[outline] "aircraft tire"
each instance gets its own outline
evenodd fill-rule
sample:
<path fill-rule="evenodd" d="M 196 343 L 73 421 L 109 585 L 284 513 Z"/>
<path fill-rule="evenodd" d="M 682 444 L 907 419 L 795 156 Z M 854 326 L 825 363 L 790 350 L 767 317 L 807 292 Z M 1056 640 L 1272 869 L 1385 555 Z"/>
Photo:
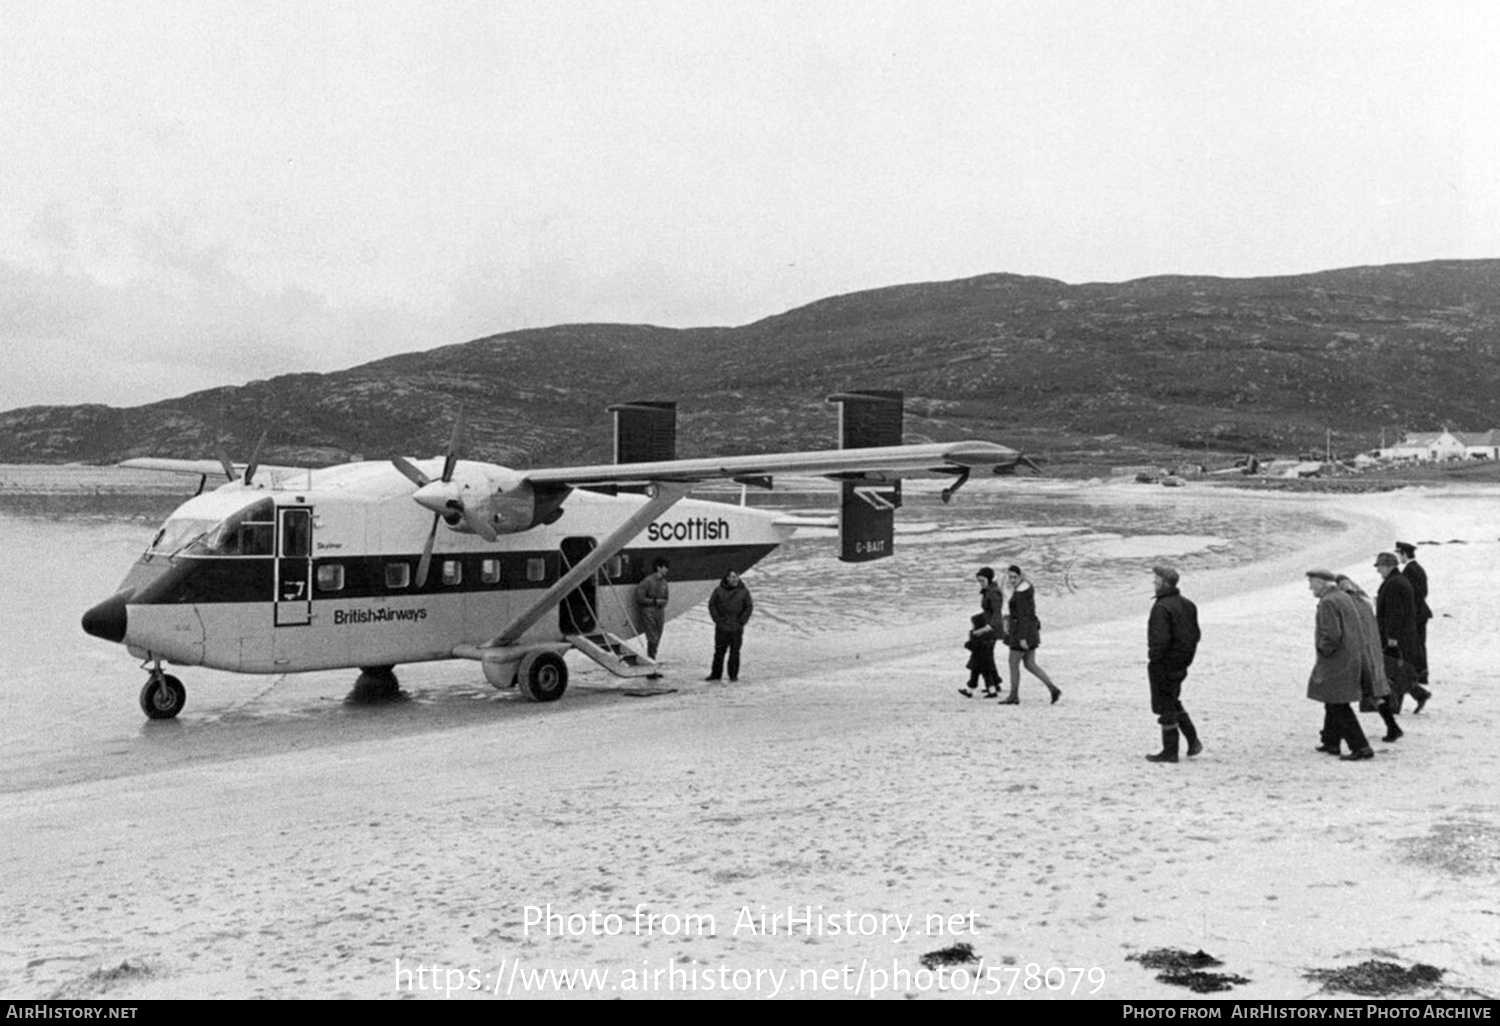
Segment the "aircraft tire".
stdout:
<path fill-rule="evenodd" d="M 149 678 L 140 694 L 140 705 L 147 718 L 161 720 L 175 718 L 185 706 L 186 691 L 179 679 L 171 675 Z"/>
<path fill-rule="evenodd" d="M 568 669 L 564 659 L 554 652 L 543 651 L 530 654 L 523 659 L 518 670 L 517 683 L 520 693 L 526 700 L 534 702 L 551 702 L 560 699 L 565 692 L 568 679 Z"/>

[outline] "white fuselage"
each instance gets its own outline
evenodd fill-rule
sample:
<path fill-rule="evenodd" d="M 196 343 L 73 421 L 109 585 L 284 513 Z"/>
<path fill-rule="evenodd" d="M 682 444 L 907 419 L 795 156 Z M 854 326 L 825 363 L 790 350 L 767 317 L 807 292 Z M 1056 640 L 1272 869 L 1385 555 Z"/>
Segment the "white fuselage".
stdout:
<path fill-rule="evenodd" d="M 365 462 L 292 475 L 250 486 L 237 481 L 183 503 L 123 582 L 120 595 L 91 610 L 85 629 L 125 644 L 140 657 L 249 673 L 273 673 L 348 667 L 377 667 L 454 657 L 456 650 L 485 646 L 646 501 L 641 495 L 574 491 L 551 523 L 499 535 L 495 542 L 439 523 L 427 580 L 418 587 L 418 563 L 435 515 L 412 501 L 413 484 L 387 462 Z M 729 568 L 742 573 L 790 535 L 772 513 L 726 503 L 682 499 L 622 546 L 592 577 L 510 642 L 521 644 L 549 643 L 598 629 L 627 638 L 639 633 L 633 592 L 659 555 L 672 563 L 668 619 L 702 602 Z M 511 471 L 465 463 L 470 475 L 500 479 Z M 416 464 L 436 477 L 442 461 L 424 461 Z"/>

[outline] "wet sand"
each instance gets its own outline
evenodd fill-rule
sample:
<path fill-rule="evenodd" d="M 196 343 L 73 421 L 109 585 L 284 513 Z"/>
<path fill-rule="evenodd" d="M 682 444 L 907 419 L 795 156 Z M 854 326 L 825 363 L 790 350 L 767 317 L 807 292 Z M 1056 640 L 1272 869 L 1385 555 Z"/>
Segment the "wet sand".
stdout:
<path fill-rule="evenodd" d="M 634 699 L 599 674 L 582 673 L 559 705 L 539 708 L 464 692 L 443 703 L 348 712 L 336 735 L 291 723 L 151 732 L 149 741 L 95 754 L 88 770 L 0 795 L 0 992 L 10 997 L 353 997 L 624 996 L 965 996 L 951 974 L 922 973 L 921 956 L 963 942 L 973 947 L 964 980 L 1030 997 L 1190 998 L 1127 957 L 1157 947 L 1206 950 L 1248 981 L 1221 996 L 1271 998 L 1325 997 L 1304 973 L 1378 958 L 1446 970 L 1432 996 L 1500 996 L 1500 636 L 1491 568 L 1500 566 L 1500 489 L 1452 488 L 1360 496 L 1277 496 L 1344 525 L 1256 565 L 1183 578 L 1183 592 L 1199 602 L 1205 638 L 1182 697 L 1204 736 L 1205 754 L 1172 767 L 1145 763 L 1160 739 L 1145 695 L 1144 644 L 1150 569 L 1104 613 L 1044 619 L 1041 661 L 1066 693 L 1056 707 L 1025 677 L 1018 708 L 961 699 L 963 606 L 947 621 L 773 636 L 772 623 L 751 624 L 740 684 L 706 684 L 707 625 L 687 616 L 668 626 L 672 693 Z M 1399 537 L 1415 542 L 1432 581 L 1433 701 L 1395 745 L 1380 744 L 1377 718 L 1361 717 L 1379 752 L 1371 763 L 1343 763 L 1314 752 L 1322 709 L 1305 698 L 1314 606 L 1301 571 L 1315 564 L 1350 573 L 1374 593 L 1373 555 Z M 419 695 L 443 670 L 406 667 L 402 683 Z M 293 694 L 320 701 L 322 682 Z"/>

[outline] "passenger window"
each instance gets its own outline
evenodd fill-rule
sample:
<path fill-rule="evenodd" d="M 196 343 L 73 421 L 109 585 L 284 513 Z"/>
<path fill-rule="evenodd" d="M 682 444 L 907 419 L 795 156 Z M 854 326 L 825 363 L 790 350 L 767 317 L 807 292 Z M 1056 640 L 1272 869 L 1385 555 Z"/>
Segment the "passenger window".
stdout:
<path fill-rule="evenodd" d="M 494 558 L 487 558 L 482 560 L 480 566 L 481 582 L 485 584 L 498 584 L 501 577 L 501 565 L 499 560 Z"/>
<path fill-rule="evenodd" d="M 605 575 L 608 580 L 618 580 L 622 578 L 625 564 L 625 560 L 623 556 L 616 556 L 607 561 L 605 565 Z"/>
<path fill-rule="evenodd" d="M 546 580 L 546 559 L 539 557 L 534 557 L 527 560 L 527 580 L 530 582 L 540 582 Z"/>
<path fill-rule="evenodd" d="M 447 586 L 456 586 L 462 582 L 462 566 L 460 562 L 453 560 L 445 560 L 442 566 L 442 583 Z"/>
<path fill-rule="evenodd" d="M 344 567 L 340 564 L 322 564 L 317 567 L 316 578 L 317 590 L 322 591 L 341 591 L 344 587 Z"/>
<path fill-rule="evenodd" d="M 410 568 L 408 564 L 402 563 L 388 563 L 385 567 L 385 579 L 386 587 L 392 589 L 403 589 L 409 587 L 410 577 Z"/>

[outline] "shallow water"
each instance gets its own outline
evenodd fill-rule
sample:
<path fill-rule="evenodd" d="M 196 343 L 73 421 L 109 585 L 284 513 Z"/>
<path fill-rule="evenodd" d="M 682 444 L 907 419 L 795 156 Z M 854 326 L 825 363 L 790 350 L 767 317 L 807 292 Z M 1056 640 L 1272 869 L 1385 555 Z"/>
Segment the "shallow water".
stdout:
<path fill-rule="evenodd" d="M 1195 573 L 1256 561 L 1309 531 L 1334 525 L 1309 520 L 1306 504 L 1277 502 L 1226 490 L 1178 490 L 1026 482 L 969 486 L 948 506 L 932 491 L 908 487 L 893 558 L 855 566 L 837 561 L 835 531 L 805 530 L 747 574 L 763 625 L 756 642 L 772 643 L 778 633 L 804 640 L 852 628 L 884 630 L 891 639 L 913 626 L 951 621 L 956 647 L 977 598 L 973 572 L 980 566 L 1023 565 L 1036 586 L 1044 631 L 1119 613 L 1122 602 L 1149 602 L 1151 562 L 1167 558 L 1188 577 Z M 300 720 L 309 731 L 327 731 L 336 721 L 357 727 L 367 711 L 346 705 L 351 671 L 255 678 L 192 667 L 182 674 L 191 694 L 184 716 L 168 725 L 145 722 L 135 697 L 146 676 L 122 647 L 83 635 L 79 623 L 83 611 L 112 592 L 160 523 L 193 489 L 116 491 L 112 471 L 79 468 L 55 489 L 56 474 L 18 475 L 15 467 L 0 467 L 0 530 L 10 557 L 0 565 L 0 663 L 7 714 L 0 722 L 0 791 L 95 774 L 100 759 L 130 762 L 143 748 L 161 750 L 168 766 L 183 759 L 218 758 L 224 747 L 212 730 L 235 725 L 284 733 Z M 406 668 L 402 682 L 416 700 L 401 715 L 407 729 L 437 729 L 495 695 L 472 663 L 451 662 Z M 834 495 L 774 492 L 751 500 L 805 511 L 829 507 Z M 254 744 L 240 737 L 239 749 L 250 755 Z"/>
<path fill-rule="evenodd" d="M 1153 563 L 1169 562 L 1187 578 L 1196 573 L 1260 561 L 1309 531 L 1334 529 L 1334 522 L 1308 517 L 1306 505 L 1270 502 L 1229 490 L 1167 493 L 1144 486 L 994 486 L 964 490 L 951 504 L 943 505 L 934 493 L 908 493 L 898 519 L 895 552 L 891 558 L 855 567 L 838 562 L 834 530 L 804 532 L 775 552 L 748 577 L 759 595 L 773 596 L 777 613 L 790 621 L 825 627 L 836 623 L 887 624 L 958 609 L 966 617 L 976 602 L 975 571 L 985 565 L 1000 571 L 1010 564 L 1020 565 L 1035 586 L 1043 622 L 1065 627 L 1099 614 L 1126 595 L 1150 595 Z"/>

